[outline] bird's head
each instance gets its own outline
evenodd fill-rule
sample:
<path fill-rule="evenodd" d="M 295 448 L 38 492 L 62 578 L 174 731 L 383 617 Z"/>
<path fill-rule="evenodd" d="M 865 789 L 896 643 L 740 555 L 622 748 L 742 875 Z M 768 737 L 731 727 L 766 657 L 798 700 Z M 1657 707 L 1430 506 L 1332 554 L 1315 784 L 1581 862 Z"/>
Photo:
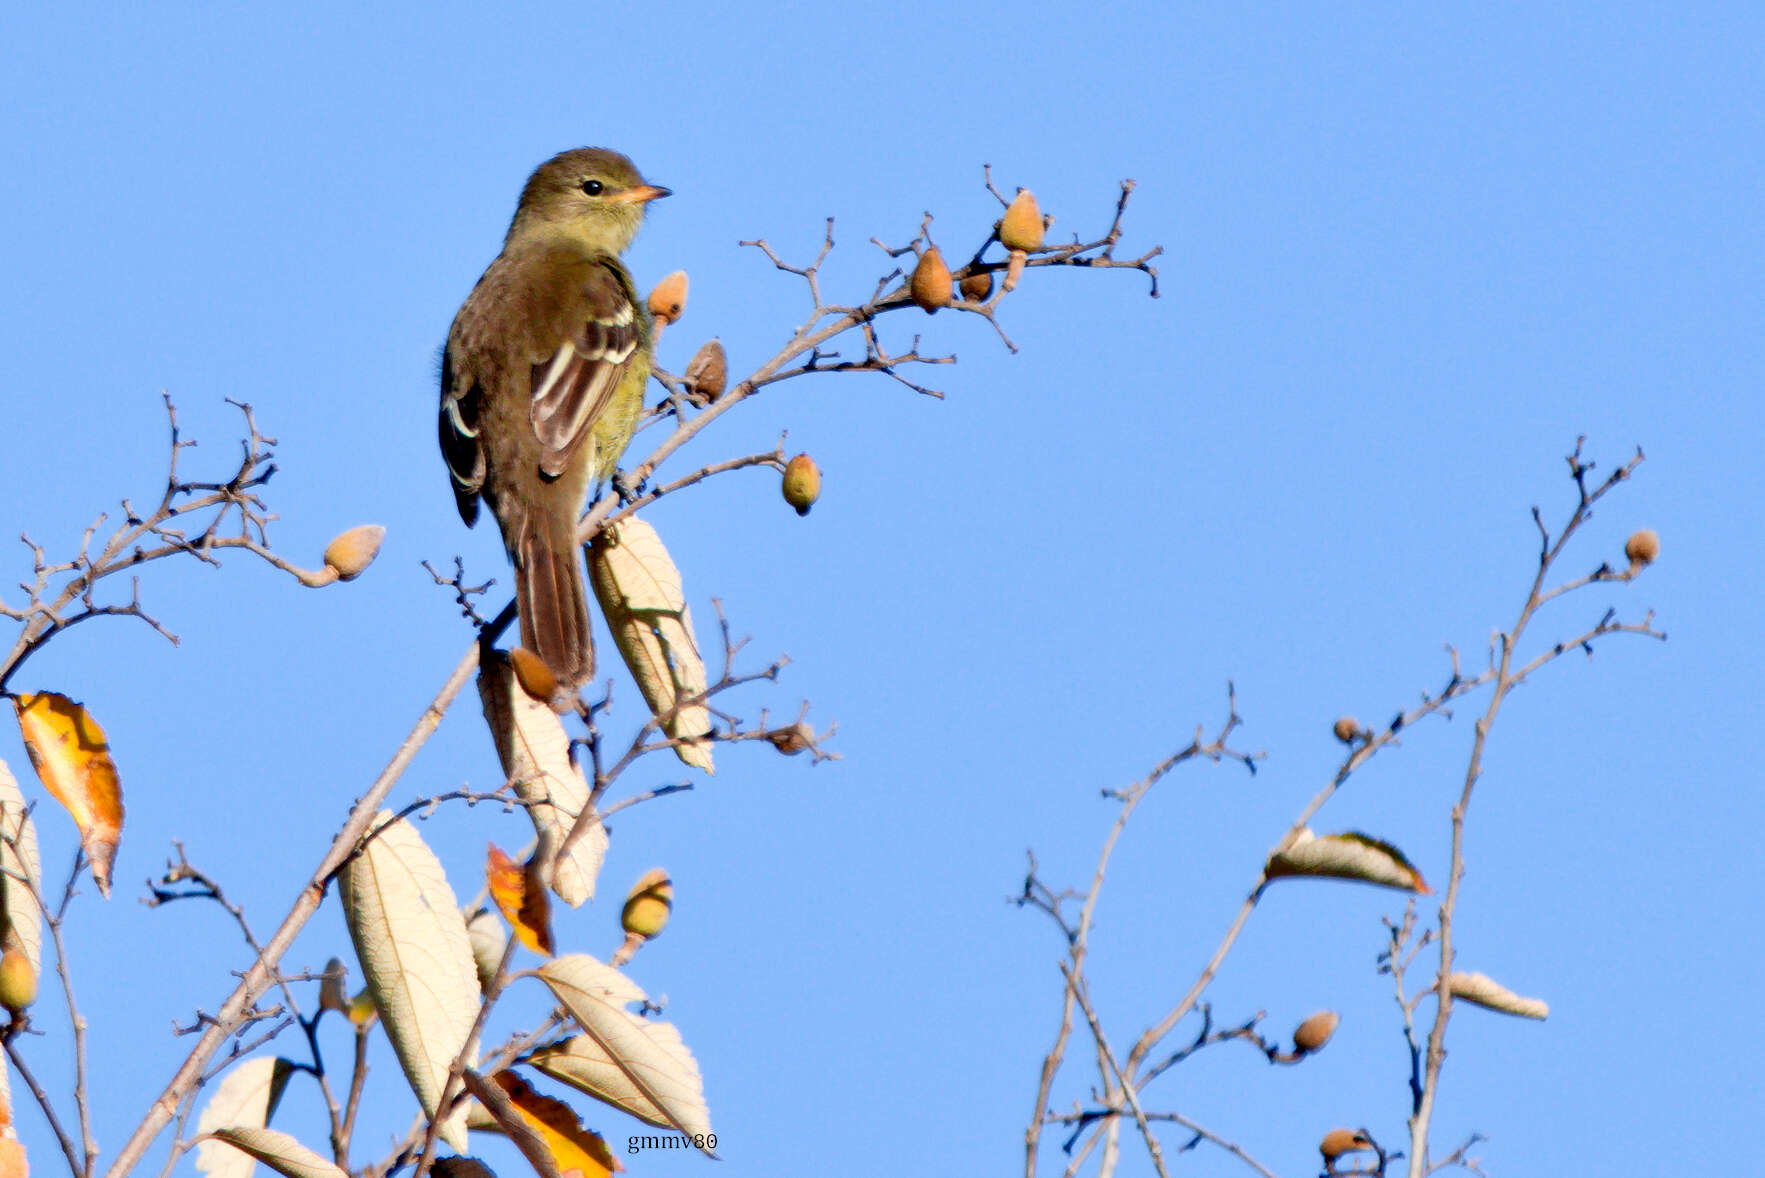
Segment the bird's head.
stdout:
<path fill-rule="evenodd" d="M 618 255 L 635 238 L 648 202 L 671 194 L 669 189 L 646 184 L 630 160 L 616 152 L 599 148 L 580 148 L 558 154 L 535 170 L 525 187 L 507 237 L 511 241 L 533 232 L 566 234 L 591 248 Z"/>

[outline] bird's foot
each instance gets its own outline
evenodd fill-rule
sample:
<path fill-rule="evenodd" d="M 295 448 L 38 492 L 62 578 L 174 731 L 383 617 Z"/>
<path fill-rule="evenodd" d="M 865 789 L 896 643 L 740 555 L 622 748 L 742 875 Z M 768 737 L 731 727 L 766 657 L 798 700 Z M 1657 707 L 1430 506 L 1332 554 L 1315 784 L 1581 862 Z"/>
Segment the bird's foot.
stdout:
<path fill-rule="evenodd" d="M 612 488 L 619 497 L 622 505 L 628 505 L 640 496 L 643 492 L 645 485 L 644 481 L 640 481 L 634 486 L 628 482 L 623 471 L 616 471 L 610 480 Z"/>

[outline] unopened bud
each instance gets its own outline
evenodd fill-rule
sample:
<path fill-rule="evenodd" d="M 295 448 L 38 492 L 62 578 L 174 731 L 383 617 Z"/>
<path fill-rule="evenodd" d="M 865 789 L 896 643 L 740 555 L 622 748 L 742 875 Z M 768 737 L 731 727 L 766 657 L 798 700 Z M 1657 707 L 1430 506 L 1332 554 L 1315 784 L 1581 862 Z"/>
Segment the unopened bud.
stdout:
<path fill-rule="evenodd" d="M 8 948 L 0 956 L 0 1005 L 16 1016 L 35 1002 L 38 985 L 36 972 L 27 956 L 20 950 Z"/>
<path fill-rule="evenodd" d="M 659 935 L 667 924 L 672 908 L 673 891 L 671 879 L 664 870 L 657 868 L 645 873 L 633 886 L 622 909 L 621 922 L 625 932 L 648 939 Z"/>
<path fill-rule="evenodd" d="M 683 314 L 688 292 L 688 279 L 685 271 L 675 271 L 664 278 L 653 288 L 648 297 L 648 309 L 655 320 L 661 324 L 671 325 L 679 320 Z"/>
<path fill-rule="evenodd" d="M 1660 544 L 1658 535 L 1653 529 L 1643 529 L 1635 532 L 1627 539 L 1624 551 L 1633 571 L 1652 563 L 1659 556 Z"/>
<path fill-rule="evenodd" d="M 1326 1010 L 1315 1014 L 1304 1020 L 1294 1032 L 1295 1050 L 1300 1053 L 1308 1053 L 1317 1051 L 1327 1044 L 1339 1024 L 1339 1015 L 1335 1012 Z"/>
<path fill-rule="evenodd" d="M 959 285 L 960 292 L 965 300 L 978 303 L 983 302 L 991 295 L 993 287 L 992 271 L 977 271 L 962 279 Z"/>
<path fill-rule="evenodd" d="M 509 651 L 508 658 L 518 683 L 527 694 L 537 700 L 549 703 L 559 687 L 554 673 L 537 654 L 523 647 L 517 647 Z"/>
<path fill-rule="evenodd" d="M 1340 1127 L 1331 1131 L 1324 1136 L 1319 1146 L 1320 1152 L 1327 1161 L 1332 1161 L 1346 1153 L 1366 1150 L 1371 1147 L 1371 1141 L 1361 1132 Z"/>
<path fill-rule="evenodd" d="M 1350 716 L 1344 715 L 1336 720 L 1332 728 L 1333 733 L 1338 740 L 1346 744 L 1352 744 L 1360 733 L 1360 728 L 1357 720 Z"/>
<path fill-rule="evenodd" d="M 323 553 L 324 564 L 334 570 L 338 580 L 346 581 L 354 579 L 366 571 L 376 557 L 385 534 L 385 527 L 378 525 L 361 525 L 345 531 L 332 540 Z"/>
<path fill-rule="evenodd" d="M 1045 225 L 1034 195 L 1028 189 L 1020 188 L 1016 196 L 1007 209 L 999 225 L 999 240 L 1009 251 L 1029 251 L 1041 248 L 1044 239 Z"/>
<path fill-rule="evenodd" d="M 936 245 L 928 247 L 921 256 L 910 278 L 909 289 L 912 301 L 929 314 L 952 303 L 952 276 Z"/>
<path fill-rule="evenodd" d="M 369 1027 L 377 1017 L 377 1009 L 370 990 L 366 986 L 351 999 L 347 1015 L 353 1025 L 361 1029 Z"/>

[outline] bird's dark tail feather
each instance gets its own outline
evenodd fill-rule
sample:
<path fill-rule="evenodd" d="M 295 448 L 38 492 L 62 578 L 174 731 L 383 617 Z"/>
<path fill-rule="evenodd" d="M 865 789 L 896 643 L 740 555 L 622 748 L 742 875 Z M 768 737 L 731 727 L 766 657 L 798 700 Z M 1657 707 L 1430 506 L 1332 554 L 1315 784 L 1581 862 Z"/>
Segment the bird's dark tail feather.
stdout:
<path fill-rule="evenodd" d="M 552 672 L 561 687 L 574 691 L 594 675 L 594 659 L 581 548 L 575 541 L 573 519 L 559 527 L 544 519 L 528 519 L 514 554 L 516 584 L 522 645 L 537 654 Z"/>

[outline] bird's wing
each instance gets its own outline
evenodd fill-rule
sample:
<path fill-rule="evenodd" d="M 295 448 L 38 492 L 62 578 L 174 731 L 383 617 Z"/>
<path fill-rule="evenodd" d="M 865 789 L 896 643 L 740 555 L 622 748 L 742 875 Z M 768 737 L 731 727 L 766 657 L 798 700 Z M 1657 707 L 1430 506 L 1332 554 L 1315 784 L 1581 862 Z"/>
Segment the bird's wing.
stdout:
<path fill-rule="evenodd" d="M 440 447 L 449 471 L 460 514 L 469 527 L 475 523 L 478 507 L 478 495 L 486 476 L 486 463 L 478 438 L 478 427 L 483 399 L 482 388 L 474 381 L 464 388 L 457 387 L 453 361 L 453 350 L 451 345 L 443 352 L 439 422 Z"/>
<path fill-rule="evenodd" d="M 532 365 L 531 421 L 542 448 L 540 467 L 545 474 L 554 477 L 562 473 L 610 402 L 641 339 L 641 323 L 629 286 L 612 263 L 592 267 L 583 283 L 581 324 L 574 337 L 566 341 L 549 361 Z"/>

